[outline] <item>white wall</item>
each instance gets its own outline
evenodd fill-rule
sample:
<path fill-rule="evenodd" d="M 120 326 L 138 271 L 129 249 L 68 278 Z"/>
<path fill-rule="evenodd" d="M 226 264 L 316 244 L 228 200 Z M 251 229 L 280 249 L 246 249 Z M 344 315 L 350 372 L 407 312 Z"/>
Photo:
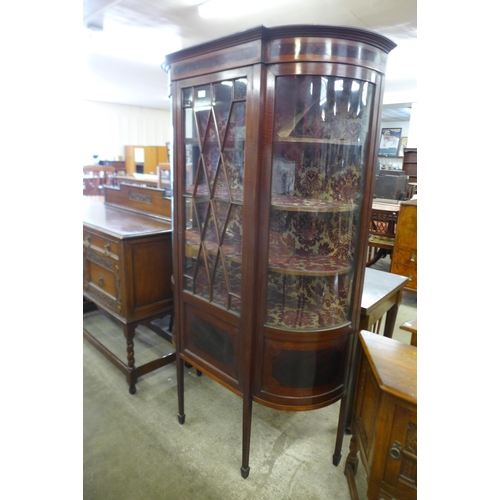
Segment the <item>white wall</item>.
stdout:
<path fill-rule="evenodd" d="M 171 111 L 92 101 L 83 101 L 82 108 L 82 160 L 83 164 L 92 164 L 94 155 L 98 155 L 100 160 L 125 160 L 124 145 L 149 146 L 164 146 L 166 142 L 171 141 Z"/>

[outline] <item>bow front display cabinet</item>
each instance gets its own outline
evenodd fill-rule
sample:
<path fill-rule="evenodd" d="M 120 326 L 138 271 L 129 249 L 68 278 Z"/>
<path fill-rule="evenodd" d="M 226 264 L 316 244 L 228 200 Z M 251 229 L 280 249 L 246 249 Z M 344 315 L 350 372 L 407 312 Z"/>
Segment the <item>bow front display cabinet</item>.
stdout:
<path fill-rule="evenodd" d="M 270 28 L 260 27 L 167 55 L 164 68 L 169 75 L 173 107 L 175 339 L 178 371 L 179 421 L 184 424 L 183 368 L 185 361 L 243 398 L 242 477 L 248 477 L 252 401 L 280 410 L 312 410 L 345 400 L 352 344 L 359 326 L 360 307 L 378 141 L 380 114 L 386 58 L 395 43 L 373 32 L 343 27 L 295 25 Z M 345 419 L 345 406 L 342 402 L 333 462 L 339 463 Z"/>

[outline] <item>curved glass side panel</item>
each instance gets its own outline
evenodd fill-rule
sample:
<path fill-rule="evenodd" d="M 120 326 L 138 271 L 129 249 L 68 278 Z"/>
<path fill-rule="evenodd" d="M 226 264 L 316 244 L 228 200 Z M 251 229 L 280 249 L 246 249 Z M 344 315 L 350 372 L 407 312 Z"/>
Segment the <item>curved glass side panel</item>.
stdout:
<path fill-rule="evenodd" d="M 353 288 L 352 283 L 357 247 L 361 204 L 364 188 L 369 124 L 372 107 L 373 84 L 343 77 L 301 76 L 277 76 L 274 123 L 267 298 L 266 326 L 283 329 L 304 330 L 326 329 L 343 325 L 350 321 Z"/>

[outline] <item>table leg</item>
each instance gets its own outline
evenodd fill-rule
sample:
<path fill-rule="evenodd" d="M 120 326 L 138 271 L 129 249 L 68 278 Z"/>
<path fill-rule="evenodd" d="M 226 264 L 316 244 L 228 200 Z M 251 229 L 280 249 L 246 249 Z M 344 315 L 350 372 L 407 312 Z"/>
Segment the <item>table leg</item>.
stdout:
<path fill-rule="evenodd" d="M 403 291 L 401 290 L 398 295 L 396 303 L 387 311 L 385 320 L 384 335 L 386 337 L 392 338 L 395 326 L 397 316 L 398 312 L 399 306 L 402 300 Z"/>
<path fill-rule="evenodd" d="M 137 377 L 135 371 L 134 344 L 133 340 L 135 335 L 135 324 L 124 324 L 124 334 L 126 339 L 127 351 L 127 364 L 128 366 L 127 381 L 129 384 L 129 390 L 130 394 L 136 394 L 136 387 Z"/>

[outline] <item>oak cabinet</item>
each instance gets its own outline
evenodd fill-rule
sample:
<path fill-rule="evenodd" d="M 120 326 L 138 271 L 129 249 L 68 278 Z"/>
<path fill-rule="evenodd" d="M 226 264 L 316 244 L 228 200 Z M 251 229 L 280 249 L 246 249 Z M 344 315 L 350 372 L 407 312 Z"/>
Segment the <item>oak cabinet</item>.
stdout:
<path fill-rule="evenodd" d="M 274 28 L 258 28 L 168 55 L 164 67 L 170 75 L 174 125 L 174 220 L 175 332 L 178 364 L 179 422 L 184 423 L 183 362 L 188 362 L 243 398 L 243 478 L 249 474 L 249 453 L 252 401 L 282 410 L 311 410 L 344 400 L 354 332 L 358 329 L 368 224 L 372 198 L 383 80 L 387 55 L 395 45 L 386 38 L 364 30 L 322 26 L 285 26 Z M 339 460 L 346 411 L 341 411 L 334 458 L 335 465 Z"/>
<path fill-rule="evenodd" d="M 164 146 L 125 146 L 125 162 L 126 172 L 129 176 L 135 173 L 156 173 L 158 164 L 163 163 L 168 163 L 169 161 L 167 144 Z"/>
<path fill-rule="evenodd" d="M 367 499 L 372 500 L 385 499 L 416 500 L 417 494 L 417 348 L 377 334 L 361 330 L 360 337 L 361 351 L 357 379 L 350 449 L 345 470 L 352 498 L 358 498 L 354 477 L 358 468 L 358 451 L 368 478 Z"/>
<path fill-rule="evenodd" d="M 405 288 L 405 291 L 417 293 L 417 199 L 400 203 L 399 213 L 391 265 L 391 272 L 400 275 L 408 277 L 408 281 Z"/>

